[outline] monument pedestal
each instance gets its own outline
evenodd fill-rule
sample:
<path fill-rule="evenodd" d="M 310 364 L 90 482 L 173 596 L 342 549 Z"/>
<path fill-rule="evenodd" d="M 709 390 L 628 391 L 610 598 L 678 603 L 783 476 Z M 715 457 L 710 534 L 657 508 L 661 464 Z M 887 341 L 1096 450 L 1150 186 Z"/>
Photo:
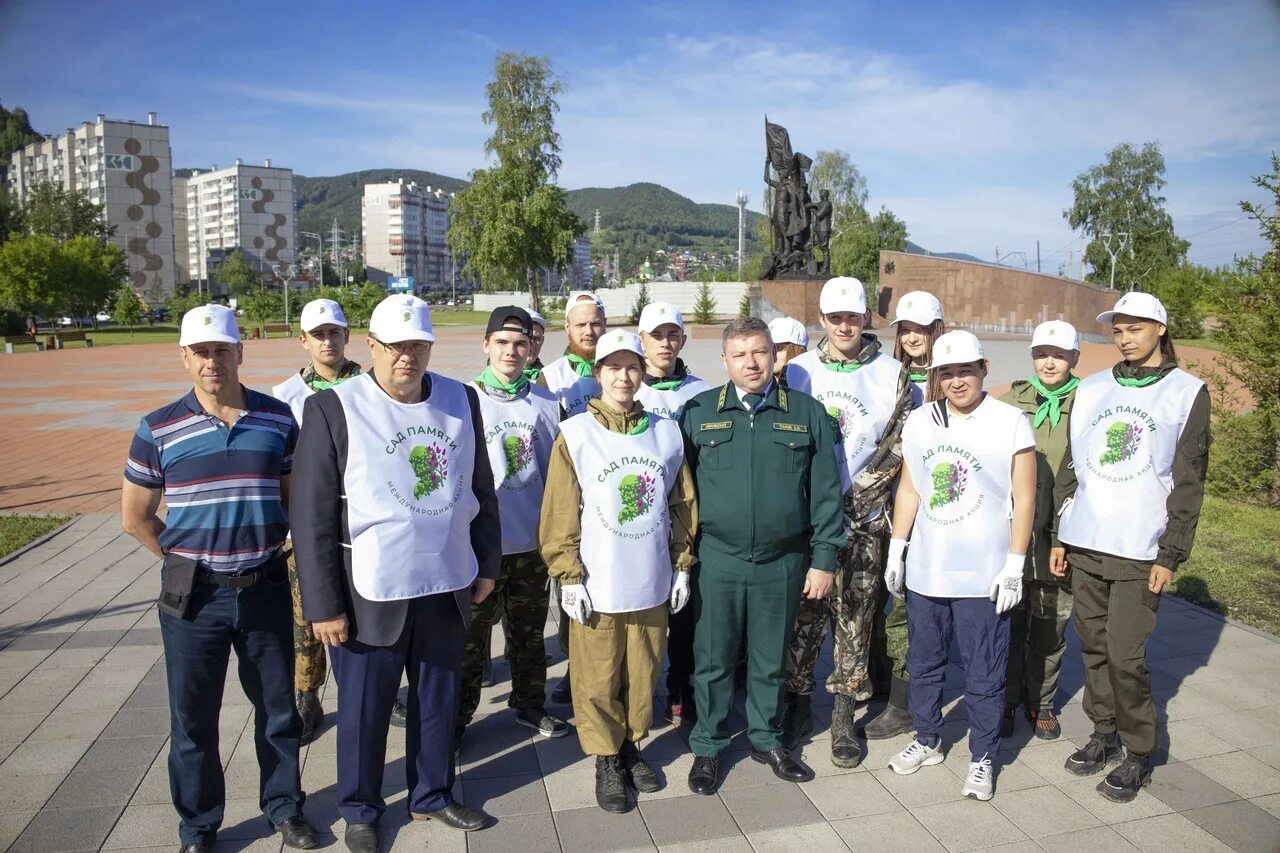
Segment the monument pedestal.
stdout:
<path fill-rule="evenodd" d="M 768 320 L 781 315 L 790 316 L 810 327 L 818 325 L 820 316 L 819 297 L 823 286 L 827 279 L 782 279 L 762 281 L 758 283 L 760 304 L 758 310 L 753 310 L 754 315 Z"/>

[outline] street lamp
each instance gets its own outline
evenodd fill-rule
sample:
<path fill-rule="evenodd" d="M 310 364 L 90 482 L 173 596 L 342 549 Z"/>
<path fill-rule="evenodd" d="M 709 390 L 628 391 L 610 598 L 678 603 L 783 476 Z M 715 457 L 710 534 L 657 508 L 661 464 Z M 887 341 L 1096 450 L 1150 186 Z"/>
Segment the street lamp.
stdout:
<path fill-rule="evenodd" d="M 289 283 L 296 274 L 298 268 L 293 264 L 285 264 L 277 263 L 273 265 L 273 270 L 276 276 L 283 282 L 284 290 L 285 324 L 288 325 L 290 320 L 289 287 Z"/>
<path fill-rule="evenodd" d="M 316 239 L 319 243 L 317 258 L 318 274 L 317 280 L 319 286 L 324 287 L 323 274 L 323 238 L 321 234 L 313 232 L 298 232 L 304 237 Z"/>

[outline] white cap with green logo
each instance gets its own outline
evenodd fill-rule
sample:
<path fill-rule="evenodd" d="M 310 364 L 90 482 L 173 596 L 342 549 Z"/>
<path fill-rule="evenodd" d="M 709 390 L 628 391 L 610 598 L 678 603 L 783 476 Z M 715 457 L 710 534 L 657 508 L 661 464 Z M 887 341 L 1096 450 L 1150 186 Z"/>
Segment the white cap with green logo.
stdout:
<path fill-rule="evenodd" d="M 398 294 L 389 296 L 377 305 L 371 315 L 369 326 L 369 333 L 381 342 L 389 344 L 410 341 L 435 342 L 429 307 L 425 301 L 410 294 Z"/>
<path fill-rule="evenodd" d="M 217 304 L 208 304 L 190 309 L 182 317 L 179 345 L 183 347 L 193 346 L 202 343 L 237 343 L 241 340 L 235 314 L 230 308 Z"/>
<path fill-rule="evenodd" d="M 638 335 L 627 331 L 610 331 L 597 341 L 595 363 L 598 364 L 611 354 L 621 351 L 634 352 L 643 362 L 644 356 L 644 351 Z"/>

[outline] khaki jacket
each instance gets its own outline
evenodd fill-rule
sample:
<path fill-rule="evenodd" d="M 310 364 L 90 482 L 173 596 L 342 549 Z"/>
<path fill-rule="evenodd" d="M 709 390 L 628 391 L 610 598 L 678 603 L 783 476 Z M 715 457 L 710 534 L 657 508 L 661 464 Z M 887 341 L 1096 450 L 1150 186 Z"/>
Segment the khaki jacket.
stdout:
<path fill-rule="evenodd" d="M 1060 401 L 1061 420 L 1054 427 L 1047 416 L 1039 427 L 1033 428 L 1036 441 L 1037 471 L 1035 509 L 1031 543 L 1028 550 L 1025 579 L 1069 587 L 1069 582 L 1052 576 L 1049 571 L 1049 552 L 1051 545 L 1051 530 L 1054 513 L 1054 495 L 1055 477 L 1067 453 L 1070 415 L 1075 395 L 1074 390 Z M 1044 399 L 1027 380 L 1018 380 L 1000 399 L 1023 410 L 1033 424 L 1035 414 Z"/>

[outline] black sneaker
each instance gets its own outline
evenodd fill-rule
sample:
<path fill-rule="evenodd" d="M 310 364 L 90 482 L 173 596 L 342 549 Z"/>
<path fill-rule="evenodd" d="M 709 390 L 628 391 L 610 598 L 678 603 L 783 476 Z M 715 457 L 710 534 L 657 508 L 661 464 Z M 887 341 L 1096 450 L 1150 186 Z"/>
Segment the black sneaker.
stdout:
<path fill-rule="evenodd" d="M 1107 765 L 1120 757 L 1122 749 L 1116 734 L 1094 732 L 1086 746 L 1071 754 L 1065 763 L 1065 769 L 1079 776 L 1092 775 L 1102 770 Z"/>
<path fill-rule="evenodd" d="M 570 727 L 566 722 L 548 714 L 542 707 L 536 707 L 516 710 L 516 720 L 518 724 L 531 729 L 543 736 L 550 738 L 556 738 L 565 736 L 569 733 Z"/>
<path fill-rule="evenodd" d="M 1128 754 L 1126 750 L 1125 757 L 1119 765 L 1111 771 L 1095 789 L 1109 800 L 1119 803 L 1126 803 L 1135 799 L 1139 791 L 1150 783 L 1151 773 L 1148 757 Z"/>
<path fill-rule="evenodd" d="M 628 802 L 622 764 L 618 755 L 596 757 L 596 796 L 599 807 L 608 812 L 621 814 L 628 810 Z"/>
<path fill-rule="evenodd" d="M 560 680 L 552 691 L 549 697 L 549 701 L 553 704 L 562 705 L 568 705 L 572 703 L 571 684 L 568 669 L 565 676 Z"/>
<path fill-rule="evenodd" d="M 629 740 L 624 740 L 620 752 L 620 758 L 624 769 L 628 778 L 637 791 L 645 793 L 653 793 L 661 790 L 662 786 L 658 776 L 644 760 L 637 746 Z"/>
<path fill-rule="evenodd" d="M 1016 714 L 1017 709 L 1016 706 L 1006 706 L 1004 715 L 1001 719 L 1000 736 L 1004 740 L 1012 737 L 1014 733 Z"/>

